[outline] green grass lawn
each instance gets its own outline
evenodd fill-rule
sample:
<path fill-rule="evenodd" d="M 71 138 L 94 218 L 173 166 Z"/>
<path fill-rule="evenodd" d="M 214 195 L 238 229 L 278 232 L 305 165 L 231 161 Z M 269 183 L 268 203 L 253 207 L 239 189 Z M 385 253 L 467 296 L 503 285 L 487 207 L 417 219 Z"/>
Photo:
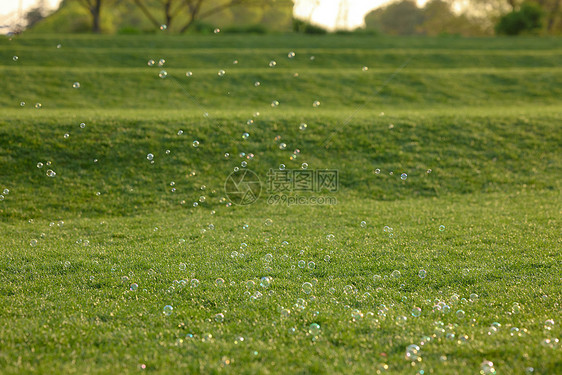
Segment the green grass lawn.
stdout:
<path fill-rule="evenodd" d="M 562 265 L 560 216 L 562 204 L 562 42 L 557 38 L 479 39 L 445 38 L 394 38 L 363 36 L 216 36 L 24 36 L 0 40 L 0 346 L 0 373 L 284 373 L 492 374 L 483 361 L 491 361 L 497 374 L 555 374 L 561 372 Z M 268 191 L 271 171 L 302 170 L 338 170 L 338 191 L 285 192 L 287 199 L 321 199 L 332 204 L 271 204 L 278 193 Z M 224 182 L 235 167 L 254 171 L 262 182 L 260 199 L 250 205 L 230 204 Z M 164 67 L 148 66 L 149 59 L 166 59 Z M 417 344 L 419 351 L 406 358 L 408 346 Z"/>

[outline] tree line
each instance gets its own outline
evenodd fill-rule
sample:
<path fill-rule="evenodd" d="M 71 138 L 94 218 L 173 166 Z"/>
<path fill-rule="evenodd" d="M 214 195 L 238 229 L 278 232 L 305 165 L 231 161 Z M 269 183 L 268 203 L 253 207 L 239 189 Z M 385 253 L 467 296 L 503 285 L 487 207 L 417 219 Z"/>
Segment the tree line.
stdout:
<path fill-rule="evenodd" d="M 294 0 L 63 0 L 58 10 L 46 19 L 41 3 L 26 14 L 28 28 L 38 24 L 46 24 L 42 27 L 50 32 L 146 32 L 152 30 L 164 30 L 171 33 L 200 32 L 211 32 L 215 26 L 227 26 L 232 31 L 245 32 L 290 31 L 309 33 L 326 33 L 324 29 L 305 20 L 293 19 Z M 515 35 L 520 34 L 562 34 L 562 0 L 431 0 L 422 7 L 418 7 L 415 0 L 397 0 L 375 10 L 365 17 L 366 31 L 394 35 L 441 35 L 446 34 L 470 36 L 501 34 Z M 313 1 L 312 14 L 321 1 Z"/>

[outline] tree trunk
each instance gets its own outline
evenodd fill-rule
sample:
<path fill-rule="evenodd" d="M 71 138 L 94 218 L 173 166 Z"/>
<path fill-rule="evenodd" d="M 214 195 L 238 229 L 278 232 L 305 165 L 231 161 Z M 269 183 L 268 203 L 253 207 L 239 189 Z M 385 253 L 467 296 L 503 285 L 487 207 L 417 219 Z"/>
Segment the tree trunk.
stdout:
<path fill-rule="evenodd" d="M 555 24 L 556 19 L 559 15 L 558 12 L 559 14 L 560 7 L 562 0 L 557 0 L 551 12 L 549 12 L 549 17 L 547 27 L 547 31 L 551 32 L 552 31 Z"/>
<path fill-rule="evenodd" d="M 90 11 L 92 15 L 92 32 L 95 33 L 99 33 L 101 32 L 100 23 L 100 14 L 101 10 L 102 0 L 96 0 L 95 4 L 94 4 L 90 10 Z"/>
<path fill-rule="evenodd" d="M 168 0 L 164 5 L 165 19 L 165 24 L 168 30 L 169 28 L 170 30 L 172 20 L 171 9 L 172 3 L 173 1 L 172 0 Z"/>

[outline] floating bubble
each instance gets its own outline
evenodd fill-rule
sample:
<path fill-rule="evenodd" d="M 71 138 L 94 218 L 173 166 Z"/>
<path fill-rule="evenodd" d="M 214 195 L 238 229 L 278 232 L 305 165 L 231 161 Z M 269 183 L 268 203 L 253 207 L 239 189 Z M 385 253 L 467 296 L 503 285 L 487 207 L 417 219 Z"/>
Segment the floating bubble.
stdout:
<path fill-rule="evenodd" d="M 367 222 L 365 221 L 361 221 L 360 224 L 361 227 L 363 228 L 367 227 Z"/>
<path fill-rule="evenodd" d="M 400 278 L 401 274 L 400 271 L 396 270 L 395 270 L 391 272 L 390 277 L 394 279 L 396 279 Z"/>
<path fill-rule="evenodd" d="M 226 152 L 224 155 L 224 158 L 227 159 L 230 157 L 230 153 Z"/>
<path fill-rule="evenodd" d="M 155 61 L 151 59 L 149 61 L 148 59 L 147 65 L 149 66 L 153 66 L 155 65 Z"/>
<path fill-rule="evenodd" d="M 378 167 L 376 170 L 375 168 L 375 173 L 378 174 L 380 174 L 381 171 Z"/>
<path fill-rule="evenodd" d="M 458 319 L 464 319 L 466 317 L 466 313 L 462 310 L 458 310 L 455 315 L 456 315 Z"/>
<path fill-rule="evenodd" d="M 408 176 L 407 175 L 406 173 L 402 173 L 401 175 L 401 179 L 404 180 L 406 180 Z"/>
<path fill-rule="evenodd" d="M 167 29 L 167 25 L 166 24 L 162 24 L 161 26 L 160 24 L 160 30 L 165 31 Z"/>
<path fill-rule="evenodd" d="M 439 231 L 441 231 L 441 232 L 445 230 L 445 226 L 444 225 L 440 225 L 439 227 Z"/>
<path fill-rule="evenodd" d="M 186 72 L 186 77 L 190 77 L 194 74 L 190 71 Z"/>
<path fill-rule="evenodd" d="M 313 336 L 318 336 L 320 333 L 321 329 L 320 325 L 316 323 L 312 323 L 309 327 L 308 333 Z"/>
<path fill-rule="evenodd" d="M 219 313 L 215 315 L 215 318 L 214 318 L 217 323 L 223 323 L 224 321 L 224 315 L 225 314 Z"/>
<path fill-rule="evenodd" d="M 136 291 L 138 288 L 138 284 L 136 283 L 132 283 L 130 286 L 130 291 Z"/>
<path fill-rule="evenodd" d="M 179 269 L 183 271 L 185 271 L 187 267 L 188 266 L 184 263 L 180 263 L 179 265 Z"/>
<path fill-rule="evenodd" d="M 198 140 L 194 140 L 192 143 L 192 146 L 195 148 L 199 147 L 200 143 Z"/>
<path fill-rule="evenodd" d="M 427 271 L 426 271 L 423 269 L 419 271 L 418 276 L 423 279 L 424 278 L 427 276 Z"/>
<path fill-rule="evenodd" d="M 415 317 L 417 317 L 421 316 L 421 312 L 422 312 L 421 308 L 417 307 L 414 307 L 412 310 L 411 315 Z"/>
<path fill-rule="evenodd" d="M 161 70 L 159 73 L 159 77 L 163 79 L 167 77 L 168 74 L 166 70 Z"/>
<path fill-rule="evenodd" d="M 81 125 L 79 125 L 81 129 L 83 129 L 87 126 L 86 125 L 83 121 L 82 123 L 79 124 Z"/>
<path fill-rule="evenodd" d="M 262 277 L 260 281 L 260 286 L 264 288 L 268 288 L 270 287 L 273 280 L 271 277 L 267 276 L 266 277 Z"/>
<path fill-rule="evenodd" d="M 221 30 L 219 28 L 215 28 L 214 31 L 215 35 L 216 34 L 220 33 Z"/>
<path fill-rule="evenodd" d="M 316 108 L 320 106 L 320 101 L 314 101 L 313 103 L 313 107 Z"/>
<path fill-rule="evenodd" d="M 269 253 L 264 256 L 264 260 L 266 263 L 270 263 L 273 259 L 273 255 L 270 253 Z"/>
<path fill-rule="evenodd" d="M 166 61 L 164 60 L 166 59 L 160 59 L 158 62 L 158 66 L 162 67 L 163 66 L 164 66 Z"/>
<path fill-rule="evenodd" d="M 336 237 L 332 234 L 328 234 L 326 237 L 327 240 L 329 241 L 333 241 L 335 238 Z"/>
<path fill-rule="evenodd" d="M 217 73 L 219 77 L 222 77 L 227 73 L 223 70 L 219 70 L 219 72 Z"/>
<path fill-rule="evenodd" d="M 544 322 L 544 329 L 550 331 L 554 328 L 555 323 L 553 319 L 549 319 Z"/>
<path fill-rule="evenodd" d="M 265 221 L 265 225 L 267 226 L 271 226 L 273 224 L 273 220 L 269 219 L 266 219 Z"/>
<path fill-rule="evenodd" d="M 47 176 L 52 178 L 56 177 L 56 172 L 50 169 L 48 170 L 47 170 L 46 174 Z"/>
<path fill-rule="evenodd" d="M 148 153 L 146 157 L 148 159 L 146 160 L 152 161 L 154 159 L 154 155 L 152 153 Z"/>
<path fill-rule="evenodd" d="M 22 107 L 25 106 L 25 102 L 21 101 L 23 102 L 20 102 L 20 106 Z"/>
<path fill-rule="evenodd" d="M 301 123 L 299 126 L 299 130 L 302 131 L 306 130 L 307 128 L 307 124 L 305 123 Z"/>
<path fill-rule="evenodd" d="M 302 163 L 301 165 L 301 169 L 305 170 L 308 169 L 308 163 L 304 162 L 306 163 Z"/>
<path fill-rule="evenodd" d="M 295 57 L 295 52 L 292 51 L 288 53 L 288 58 L 292 59 L 293 58 Z"/>
<path fill-rule="evenodd" d="M 410 345 L 406 348 L 405 359 L 412 362 L 418 361 L 420 358 L 421 350 L 419 346 L 414 344 Z"/>
<path fill-rule="evenodd" d="M 171 305 L 168 305 L 164 306 L 163 310 L 163 314 L 166 316 L 170 316 L 171 315 L 173 311 L 173 307 Z"/>
<path fill-rule="evenodd" d="M 18 56 L 13 56 L 13 58 L 12 58 L 14 62 L 16 62 L 20 59 L 19 58 Z"/>
<path fill-rule="evenodd" d="M 37 245 L 38 241 L 36 239 L 32 239 L 30 242 L 30 246 L 35 247 Z M 0 198 L 0 200 L 4 199 L 2 198 L 4 197 Z"/>
<path fill-rule="evenodd" d="M 36 109 L 41 109 L 42 108 L 42 104 L 40 103 L 36 103 L 35 106 Z"/>
<path fill-rule="evenodd" d="M 313 290 L 313 287 L 311 283 L 309 282 L 304 282 L 302 286 L 302 291 L 307 294 L 311 294 Z"/>
<path fill-rule="evenodd" d="M 363 66 L 362 69 L 362 71 L 368 71 L 369 68 L 367 66 Z"/>
<path fill-rule="evenodd" d="M 286 167 L 285 164 L 280 164 L 279 166 L 279 170 L 285 170 Z"/>
<path fill-rule="evenodd" d="M 272 101 L 271 105 L 272 107 L 276 107 L 279 106 L 279 101 L 275 100 L 273 101 Z"/>
<path fill-rule="evenodd" d="M 493 362 L 486 360 L 485 360 L 481 363 L 480 370 L 480 374 L 485 375 L 491 375 L 496 374 L 496 370 L 495 370 Z"/>
<path fill-rule="evenodd" d="M 70 134 L 69 133 L 65 133 L 63 136 L 64 139 L 68 139 L 70 136 Z"/>
<path fill-rule="evenodd" d="M 269 67 L 275 67 L 277 65 L 276 61 L 273 60 L 269 62 Z"/>
<path fill-rule="evenodd" d="M 191 288 L 195 288 L 199 286 L 200 283 L 198 279 L 191 279 L 190 284 L 191 284 Z"/>
<path fill-rule="evenodd" d="M 304 260 L 300 260 L 299 262 L 298 260 L 298 264 L 299 268 L 305 268 L 306 266 L 306 262 Z"/>
<path fill-rule="evenodd" d="M 284 150 L 288 147 L 287 146 L 286 143 L 280 143 L 279 145 L 279 149 Z"/>
<path fill-rule="evenodd" d="M 307 266 L 308 266 L 308 269 L 313 270 L 315 267 L 316 266 L 314 262 L 312 261 L 310 261 Z"/>
<path fill-rule="evenodd" d="M 246 132 L 242 134 L 242 138 L 245 140 L 249 138 L 250 134 L 249 136 L 249 133 Z"/>
<path fill-rule="evenodd" d="M 72 86 L 74 88 L 80 88 L 81 86 L 79 82 L 74 82 Z"/>

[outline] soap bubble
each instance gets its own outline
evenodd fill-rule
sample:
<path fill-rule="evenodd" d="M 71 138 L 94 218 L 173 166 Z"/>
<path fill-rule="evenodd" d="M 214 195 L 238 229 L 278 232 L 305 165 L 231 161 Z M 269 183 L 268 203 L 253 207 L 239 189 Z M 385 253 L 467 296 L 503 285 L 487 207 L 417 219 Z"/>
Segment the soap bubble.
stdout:
<path fill-rule="evenodd" d="M 292 51 L 288 53 L 288 58 L 294 58 L 295 56 L 295 52 Z"/>
<path fill-rule="evenodd" d="M 401 175 L 401 179 L 404 180 L 406 180 L 408 176 L 407 175 L 406 173 L 402 173 Z"/>
<path fill-rule="evenodd" d="M 224 321 L 224 314 L 220 313 L 219 313 L 215 315 L 215 321 L 218 323 L 223 323 Z"/>
<path fill-rule="evenodd" d="M 279 101 L 275 100 L 273 101 L 272 101 L 271 105 L 272 107 L 276 107 L 279 106 Z"/>
<path fill-rule="evenodd" d="M 47 176 L 52 178 L 56 177 L 56 172 L 50 169 L 48 170 L 47 170 L 46 174 Z"/>
<path fill-rule="evenodd" d="M 444 225 L 440 225 L 439 227 L 439 231 L 444 231 L 445 230 L 445 226 Z"/>
<path fill-rule="evenodd" d="M 307 129 L 307 124 L 305 123 L 301 123 L 299 126 L 299 130 L 303 131 Z"/>
<path fill-rule="evenodd" d="M 166 70 L 161 70 L 159 73 L 159 77 L 163 79 L 167 77 L 168 74 Z"/>
<path fill-rule="evenodd" d="M 195 148 L 199 147 L 200 143 L 198 140 L 194 140 L 192 143 L 192 146 Z"/>
<path fill-rule="evenodd" d="M 418 276 L 423 279 L 424 278 L 427 276 L 427 271 L 426 271 L 423 269 L 419 271 Z"/>
<path fill-rule="evenodd" d="M 173 311 L 173 307 L 171 305 L 168 305 L 164 306 L 163 310 L 163 314 L 166 316 L 170 316 L 171 315 Z"/>
<path fill-rule="evenodd" d="M 148 153 L 146 158 L 148 159 L 146 160 L 152 161 L 154 159 L 154 155 L 152 153 Z"/>
<path fill-rule="evenodd" d="M 411 315 L 415 317 L 417 317 L 421 316 L 421 312 L 422 312 L 421 308 L 417 307 L 414 307 L 412 310 Z"/>
<path fill-rule="evenodd" d="M 155 62 L 154 60 L 150 59 L 149 61 L 148 59 L 147 65 L 150 66 L 154 66 Z"/>
<path fill-rule="evenodd" d="M 306 163 L 302 163 L 301 165 L 301 169 L 305 170 L 308 169 L 308 163 L 304 162 Z"/>
<path fill-rule="evenodd" d="M 191 281 L 190 280 L 191 288 L 195 288 L 199 286 L 200 283 L 198 279 L 193 279 Z"/>
<path fill-rule="evenodd" d="M 16 62 L 20 59 L 19 58 L 18 56 L 13 56 L 13 58 L 12 58 L 14 62 Z"/>
<path fill-rule="evenodd" d="M 249 133 L 246 132 L 242 134 L 242 138 L 245 140 L 249 138 L 250 134 L 249 136 Z"/>
<path fill-rule="evenodd" d="M 138 284 L 136 283 L 132 283 L 130 286 L 130 291 L 136 291 L 138 288 Z"/>
<path fill-rule="evenodd" d="M 190 77 L 194 74 L 190 71 L 186 72 L 186 77 Z"/>
<path fill-rule="evenodd" d="M 86 125 L 83 121 L 82 123 L 79 124 L 81 125 L 79 125 L 81 129 L 83 129 L 87 126 Z"/>
<path fill-rule="evenodd" d="M 36 109 L 41 109 L 42 108 L 42 104 L 40 103 L 36 103 L 35 106 Z"/>
<path fill-rule="evenodd" d="M 264 288 L 268 288 L 270 287 L 273 280 L 271 277 L 267 276 L 266 277 L 262 277 L 260 281 L 260 286 Z"/>
<path fill-rule="evenodd" d="M 464 319 L 466 317 L 466 313 L 462 310 L 458 310 L 456 313 L 457 318 L 462 319 Z"/>
<path fill-rule="evenodd" d="M 167 25 L 166 24 L 162 24 L 161 26 L 160 24 L 160 30 L 165 31 L 167 29 Z"/>
<path fill-rule="evenodd" d="M 485 360 L 481 363 L 481 367 L 480 374 L 485 375 L 489 375 L 496 374 L 496 370 L 495 370 L 493 362 L 486 360 Z"/>
<path fill-rule="evenodd" d="M 549 319 L 544 322 L 544 329 L 549 331 L 552 330 L 555 324 L 554 320 L 553 319 Z"/>
<path fill-rule="evenodd" d="M 406 348 L 405 359 L 412 362 L 417 361 L 420 359 L 420 347 L 417 345 L 413 344 L 411 345 L 410 345 Z"/>
<path fill-rule="evenodd" d="M 220 33 L 221 30 L 219 28 L 215 28 L 214 31 L 215 35 L 216 34 Z"/>
<path fill-rule="evenodd" d="M 158 66 L 162 67 L 163 65 L 164 67 L 165 61 L 166 63 L 165 59 L 160 59 L 158 63 Z"/>
<path fill-rule="evenodd" d="M 23 107 L 25 106 L 25 102 L 21 101 L 23 102 L 20 102 L 20 106 Z"/>
<path fill-rule="evenodd" d="M 378 167 L 376 170 L 375 168 L 375 173 L 378 174 L 380 174 L 381 171 Z"/>
<path fill-rule="evenodd" d="M 313 290 L 313 287 L 311 283 L 309 282 L 304 282 L 302 286 L 302 291 L 307 294 L 311 294 Z"/>
<path fill-rule="evenodd" d="M 79 82 L 74 82 L 73 84 L 73 88 L 80 88 L 81 86 Z"/>
<path fill-rule="evenodd" d="M 400 278 L 401 274 L 400 271 L 396 270 L 395 270 L 390 274 L 391 278 L 396 279 Z"/>
<path fill-rule="evenodd" d="M 316 108 L 320 106 L 320 101 L 314 101 L 313 103 L 313 107 Z"/>
<path fill-rule="evenodd" d="M 218 75 L 220 77 L 222 77 L 227 73 L 223 70 L 219 70 Z"/>
<path fill-rule="evenodd" d="M 36 239 L 32 239 L 30 242 L 30 246 L 34 247 L 35 246 L 37 245 L 38 241 Z M 0 200 L 4 199 L 3 198 L 1 195 L 0 198 L 1 196 Z"/>
<path fill-rule="evenodd" d="M 365 221 L 361 221 L 360 224 L 361 227 L 364 228 L 367 226 L 367 222 Z"/>
<path fill-rule="evenodd" d="M 269 67 L 275 67 L 277 65 L 276 61 L 273 60 L 269 62 Z"/>
<path fill-rule="evenodd" d="M 308 333 L 313 336 L 318 336 L 320 333 L 321 329 L 320 325 L 316 323 L 312 323 L 309 327 Z"/>

